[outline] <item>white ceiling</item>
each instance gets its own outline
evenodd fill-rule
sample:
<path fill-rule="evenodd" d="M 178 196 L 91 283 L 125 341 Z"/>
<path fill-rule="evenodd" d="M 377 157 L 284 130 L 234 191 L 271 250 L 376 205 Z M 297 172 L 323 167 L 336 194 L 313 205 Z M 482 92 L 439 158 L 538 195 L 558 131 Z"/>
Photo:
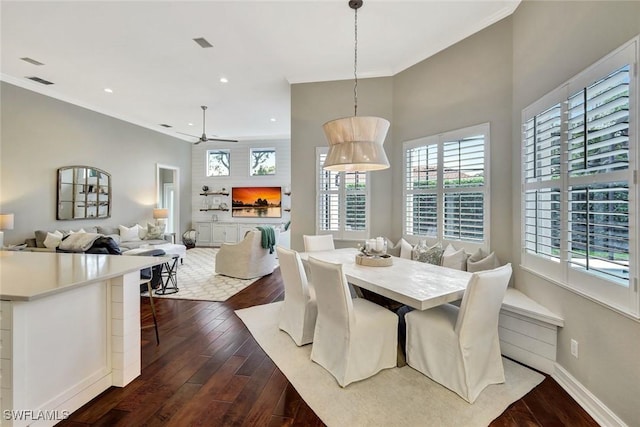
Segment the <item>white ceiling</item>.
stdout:
<path fill-rule="evenodd" d="M 1 80 L 190 141 L 196 141 L 175 131 L 198 135 L 202 132 L 201 105 L 208 105 L 206 135 L 242 139 L 288 138 L 290 134 L 290 83 L 352 79 L 354 55 L 354 14 L 345 0 L 247 1 L 42 1 L 3 1 L 1 5 Z M 512 13 L 520 0 L 482 1 L 430 1 L 367 0 L 358 13 L 358 78 L 394 75 Z M 192 40 L 202 36 L 214 46 L 203 50 Z M 29 80 L 26 76 L 36 76 L 55 83 L 47 87 Z M 45 64 L 39 66 L 23 61 L 24 56 Z M 170 130 L 159 126 L 164 123 L 173 126 Z M 229 83 L 220 83 L 221 76 L 228 78 Z"/>

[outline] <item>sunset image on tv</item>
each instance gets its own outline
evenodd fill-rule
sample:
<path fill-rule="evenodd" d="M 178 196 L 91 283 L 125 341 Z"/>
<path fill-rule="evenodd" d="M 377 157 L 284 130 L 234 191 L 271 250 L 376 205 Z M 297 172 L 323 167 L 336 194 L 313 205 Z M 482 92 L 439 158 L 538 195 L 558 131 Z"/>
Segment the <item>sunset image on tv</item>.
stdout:
<path fill-rule="evenodd" d="M 266 218 L 281 217 L 281 187 L 234 187 L 232 190 L 232 216 L 237 217 L 257 217 Z"/>

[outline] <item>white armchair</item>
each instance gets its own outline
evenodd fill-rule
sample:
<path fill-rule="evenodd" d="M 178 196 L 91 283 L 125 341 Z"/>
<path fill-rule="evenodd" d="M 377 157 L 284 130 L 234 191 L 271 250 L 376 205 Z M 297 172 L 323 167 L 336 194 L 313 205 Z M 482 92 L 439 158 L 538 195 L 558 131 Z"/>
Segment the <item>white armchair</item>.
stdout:
<path fill-rule="evenodd" d="M 276 252 L 270 253 L 269 249 L 262 248 L 262 233 L 257 230 L 250 230 L 245 236 L 243 240 L 235 244 L 223 244 L 216 255 L 215 264 L 215 272 L 219 274 L 242 279 L 248 279 L 265 276 L 272 273 L 277 264 L 276 257 Z"/>

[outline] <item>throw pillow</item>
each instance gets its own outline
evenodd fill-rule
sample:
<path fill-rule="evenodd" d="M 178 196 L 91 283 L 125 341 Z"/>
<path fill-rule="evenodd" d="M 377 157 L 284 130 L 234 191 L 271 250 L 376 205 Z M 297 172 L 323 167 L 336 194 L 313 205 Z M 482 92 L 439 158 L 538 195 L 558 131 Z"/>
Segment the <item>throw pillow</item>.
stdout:
<path fill-rule="evenodd" d="M 394 245 L 392 241 L 390 239 L 386 238 L 385 238 L 387 242 L 387 254 L 390 255 L 398 257 L 400 256 L 401 247 L 401 243 L 399 240 L 398 243 Z"/>
<path fill-rule="evenodd" d="M 472 273 L 477 271 L 490 270 L 499 267 L 500 263 L 497 257 L 493 251 L 487 256 L 482 249 L 478 249 L 472 256 L 468 258 L 467 263 L 467 271 Z"/>
<path fill-rule="evenodd" d="M 145 240 L 151 240 L 162 239 L 162 236 L 164 232 L 164 225 L 156 225 L 149 223 L 147 225 L 147 232 L 145 238 Z"/>
<path fill-rule="evenodd" d="M 70 230 L 69 233 L 70 234 L 82 233 L 86 233 L 86 231 L 82 228 L 77 231 Z"/>
<path fill-rule="evenodd" d="M 398 244 L 400 245 L 400 257 L 403 258 L 408 259 L 412 259 L 412 248 L 411 244 L 402 238 L 401 238 Z"/>
<path fill-rule="evenodd" d="M 463 247 L 457 251 L 450 243 L 443 252 L 442 259 L 442 266 L 462 271 L 466 271 L 467 267 L 467 255 Z"/>
<path fill-rule="evenodd" d="M 52 233 L 48 232 L 47 231 L 47 236 L 44 241 L 43 243 L 46 248 L 57 248 L 60 244 L 62 240 L 63 236 L 62 232 L 61 232 L 57 230 Z"/>
<path fill-rule="evenodd" d="M 138 226 L 137 224 L 132 227 L 128 227 L 121 225 L 118 226 L 120 233 L 120 237 L 122 242 L 131 241 L 137 241 L 141 240 L 138 233 Z"/>
<path fill-rule="evenodd" d="M 138 228 L 138 235 L 140 240 L 145 240 L 147 237 L 147 228 L 148 227 L 137 224 L 136 224 Z"/>
<path fill-rule="evenodd" d="M 429 263 L 435 265 L 441 265 L 441 261 L 443 250 L 440 243 L 437 242 L 429 248 L 423 240 L 415 246 L 412 251 L 412 259 L 420 262 L 424 262 Z"/>

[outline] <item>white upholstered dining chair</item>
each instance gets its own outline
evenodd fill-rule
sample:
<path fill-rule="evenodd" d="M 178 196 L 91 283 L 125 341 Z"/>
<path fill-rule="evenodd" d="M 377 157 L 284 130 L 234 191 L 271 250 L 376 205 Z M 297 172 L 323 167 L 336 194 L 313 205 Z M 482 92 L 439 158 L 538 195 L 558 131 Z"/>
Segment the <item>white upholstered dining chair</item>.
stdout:
<path fill-rule="evenodd" d="M 396 366 L 397 348 L 397 316 L 392 312 L 362 298 L 352 300 L 341 264 L 326 263 L 309 256 L 309 262 L 314 282 L 318 311 L 311 354 L 311 359 L 323 367 L 333 375 L 341 387 L 345 387 L 350 383 L 368 378 L 382 370 Z"/>
<path fill-rule="evenodd" d="M 282 278 L 284 285 L 284 302 L 280 315 L 279 328 L 288 333 L 297 345 L 301 346 L 312 342 L 317 314 L 317 308 L 314 288 L 308 284 L 307 277 L 300 256 L 296 251 L 277 246 L 276 249 L 279 261 Z"/>
<path fill-rule="evenodd" d="M 305 252 L 320 251 L 334 250 L 335 248 L 333 239 L 333 235 L 327 234 L 325 235 L 303 235 L 304 246 Z"/>
<path fill-rule="evenodd" d="M 407 364 L 437 382 L 458 394 L 469 403 L 473 403 L 485 387 L 491 384 L 503 383 L 505 380 L 498 335 L 498 321 L 500 308 L 512 273 L 511 264 L 495 269 L 474 273 L 469 282 L 459 308 L 451 304 L 445 304 L 423 311 L 414 310 L 405 316 L 407 331 L 406 356 Z"/>

